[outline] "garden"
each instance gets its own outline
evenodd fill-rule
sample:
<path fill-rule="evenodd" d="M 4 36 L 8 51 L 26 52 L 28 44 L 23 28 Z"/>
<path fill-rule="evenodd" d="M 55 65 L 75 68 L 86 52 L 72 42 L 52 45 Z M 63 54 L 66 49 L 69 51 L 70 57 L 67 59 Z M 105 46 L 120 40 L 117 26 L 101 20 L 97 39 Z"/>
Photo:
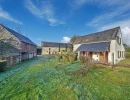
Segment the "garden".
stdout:
<path fill-rule="evenodd" d="M 76 55 L 72 53 L 70 53 L 67 57 L 65 53 L 62 57 L 58 55 L 56 55 L 56 59 L 49 56 L 39 56 L 35 58 L 25 61 L 12 67 L 12 68 L 0 73 L 0 100 L 129 100 L 130 98 L 130 68 L 126 67 L 118 66 L 113 69 L 112 68 L 111 66 L 107 66 L 96 64 L 96 65 L 91 63 L 88 58 L 85 58 L 86 63 L 84 63 L 84 60 L 78 61 L 74 59 L 76 59 Z M 84 59 L 84 58 L 81 57 L 81 59 Z"/>

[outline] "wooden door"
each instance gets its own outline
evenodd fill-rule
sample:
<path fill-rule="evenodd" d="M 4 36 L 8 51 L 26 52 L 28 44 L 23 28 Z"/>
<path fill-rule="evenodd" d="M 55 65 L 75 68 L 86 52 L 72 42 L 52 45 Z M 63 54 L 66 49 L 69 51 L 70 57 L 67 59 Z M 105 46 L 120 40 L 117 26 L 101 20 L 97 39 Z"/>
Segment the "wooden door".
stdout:
<path fill-rule="evenodd" d="M 103 62 L 104 61 L 104 57 L 103 53 L 100 53 L 100 62 Z"/>

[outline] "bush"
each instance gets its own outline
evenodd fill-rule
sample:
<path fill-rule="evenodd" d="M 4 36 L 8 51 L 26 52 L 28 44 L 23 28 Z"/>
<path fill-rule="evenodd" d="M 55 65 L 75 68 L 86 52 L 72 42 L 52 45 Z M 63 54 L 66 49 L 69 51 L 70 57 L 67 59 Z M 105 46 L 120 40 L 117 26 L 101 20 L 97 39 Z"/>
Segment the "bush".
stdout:
<path fill-rule="evenodd" d="M 83 71 L 84 72 L 85 71 L 86 72 L 89 71 L 89 69 L 91 69 L 93 67 L 93 64 L 91 60 L 88 56 L 81 56 L 79 57 L 80 61 L 84 64 L 82 66 L 80 70 L 82 72 Z M 83 70 L 84 70 L 84 71 Z"/>
<path fill-rule="evenodd" d="M 64 63 L 68 61 L 69 61 L 69 55 L 67 54 L 62 54 L 63 61 Z"/>
<path fill-rule="evenodd" d="M 73 63 L 75 59 L 75 55 L 73 54 L 69 54 L 69 59 L 70 63 Z"/>
<path fill-rule="evenodd" d="M 83 63 L 85 62 L 85 56 L 79 56 L 79 60 Z"/>
<path fill-rule="evenodd" d="M 130 53 L 126 53 L 126 58 L 130 58 Z"/>
<path fill-rule="evenodd" d="M 7 65 L 7 61 L 5 60 L 1 60 L 0 63 L 0 72 L 6 71 L 5 70 Z"/>
<path fill-rule="evenodd" d="M 60 54 L 56 54 L 55 57 L 56 58 L 58 62 L 60 62 L 61 56 Z"/>

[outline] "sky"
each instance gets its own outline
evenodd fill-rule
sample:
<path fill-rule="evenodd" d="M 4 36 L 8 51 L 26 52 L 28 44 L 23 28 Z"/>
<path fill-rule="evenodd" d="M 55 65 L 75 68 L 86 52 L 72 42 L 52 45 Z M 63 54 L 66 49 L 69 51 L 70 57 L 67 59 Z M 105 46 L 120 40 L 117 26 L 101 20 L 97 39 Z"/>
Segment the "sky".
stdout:
<path fill-rule="evenodd" d="M 0 23 L 16 31 L 17 31 L 31 39 L 33 42 L 40 46 L 41 45 L 41 41 L 62 42 L 69 42 L 70 38 L 75 35 L 86 35 L 88 34 L 97 32 L 116 27 L 120 26 L 122 31 L 123 41 L 128 45 L 130 45 L 130 0 L 0 0 Z"/>

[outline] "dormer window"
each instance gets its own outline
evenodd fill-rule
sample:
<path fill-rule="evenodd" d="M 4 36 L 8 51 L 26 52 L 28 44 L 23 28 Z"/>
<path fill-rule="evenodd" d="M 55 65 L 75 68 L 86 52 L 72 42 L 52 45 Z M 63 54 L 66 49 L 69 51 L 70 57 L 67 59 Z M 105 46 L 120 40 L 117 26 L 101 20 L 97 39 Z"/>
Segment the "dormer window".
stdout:
<path fill-rule="evenodd" d="M 121 43 L 121 39 L 118 35 L 117 37 L 117 42 L 120 46 Z"/>

